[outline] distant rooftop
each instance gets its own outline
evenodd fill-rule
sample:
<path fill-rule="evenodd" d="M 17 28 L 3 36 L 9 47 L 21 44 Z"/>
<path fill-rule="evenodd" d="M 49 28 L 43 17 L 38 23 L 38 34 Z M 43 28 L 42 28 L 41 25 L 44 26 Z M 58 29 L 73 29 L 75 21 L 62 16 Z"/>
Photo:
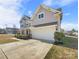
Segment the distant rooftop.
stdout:
<path fill-rule="evenodd" d="M 29 20 L 31 18 L 29 16 L 25 15 L 21 18 L 20 22 L 22 22 L 22 20 Z"/>

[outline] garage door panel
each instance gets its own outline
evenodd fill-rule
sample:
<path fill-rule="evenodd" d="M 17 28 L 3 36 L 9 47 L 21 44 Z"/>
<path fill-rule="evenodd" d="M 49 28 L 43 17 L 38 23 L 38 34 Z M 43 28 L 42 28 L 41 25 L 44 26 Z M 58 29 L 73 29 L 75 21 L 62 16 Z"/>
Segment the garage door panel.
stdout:
<path fill-rule="evenodd" d="M 33 38 L 35 38 L 45 40 L 50 40 L 54 41 L 54 33 L 56 30 L 56 26 L 46 26 L 42 27 L 35 27 L 31 28 L 32 39 Z"/>

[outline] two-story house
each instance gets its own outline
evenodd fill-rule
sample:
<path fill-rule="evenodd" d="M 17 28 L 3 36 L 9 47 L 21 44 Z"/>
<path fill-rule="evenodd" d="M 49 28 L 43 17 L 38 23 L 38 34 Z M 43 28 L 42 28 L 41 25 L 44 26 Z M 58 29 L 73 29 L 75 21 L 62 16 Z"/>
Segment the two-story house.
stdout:
<path fill-rule="evenodd" d="M 59 31 L 60 33 L 61 25 L 61 18 L 62 20 L 61 16 L 62 18 L 62 13 L 60 9 L 53 9 L 49 7 L 44 5 L 40 5 L 36 10 L 31 19 L 32 21 L 31 25 L 32 24 L 31 30 L 30 28 L 32 36 L 32 38 L 41 39 L 43 40 L 54 41 L 54 32 Z"/>
<path fill-rule="evenodd" d="M 55 40 L 54 40 L 54 32 L 59 31 L 60 32 L 60 29 L 61 29 L 61 19 L 62 19 L 62 12 L 61 9 L 53 9 L 49 7 L 44 5 L 40 5 L 36 10 L 34 13 L 31 18 L 27 16 L 25 16 L 21 19 L 21 21 L 20 21 L 20 27 L 21 27 L 21 30 L 23 34 L 29 34 L 28 32 L 29 32 L 30 29 L 30 34 L 32 35 L 32 38 L 35 38 L 36 39 L 46 40 L 50 42 L 54 42 Z M 29 25 L 30 22 L 30 26 L 26 26 Z M 29 30 L 27 30 L 28 28 Z M 31 20 L 29 21 L 29 20 Z M 26 30 L 27 30 L 27 31 Z"/>
<path fill-rule="evenodd" d="M 30 21 L 30 17 L 24 15 L 21 19 L 20 22 L 20 34 L 28 34 L 28 30 L 31 25 L 29 21 Z"/>

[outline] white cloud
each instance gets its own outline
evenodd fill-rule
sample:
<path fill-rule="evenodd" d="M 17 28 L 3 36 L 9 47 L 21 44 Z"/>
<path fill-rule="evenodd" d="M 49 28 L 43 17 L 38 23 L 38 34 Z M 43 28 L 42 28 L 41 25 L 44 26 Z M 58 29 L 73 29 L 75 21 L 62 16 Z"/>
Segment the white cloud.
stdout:
<path fill-rule="evenodd" d="M 43 3 L 44 4 L 49 6 L 56 5 L 61 6 L 65 6 L 74 2 L 74 1 L 78 1 L 76 0 L 44 0 Z"/>
<path fill-rule="evenodd" d="M 22 1 L 23 0 L 7 0 L 3 1 L 5 0 L 0 0 L 0 6 L 7 8 L 9 8 L 14 9 L 12 8 L 17 9 L 17 7 L 22 6 L 20 5 Z"/>
<path fill-rule="evenodd" d="M 52 5 L 52 1 L 54 0 L 44 0 L 43 3 L 44 4 L 50 6 Z"/>
<path fill-rule="evenodd" d="M 61 28 L 62 28 L 67 31 L 74 29 L 73 28 L 77 30 L 78 30 L 78 24 L 70 23 L 63 23 L 61 24 Z"/>
<path fill-rule="evenodd" d="M 21 15 L 19 15 L 16 11 L 12 9 L 13 10 L 9 9 L 8 9 L 0 7 L 0 24 L 8 24 L 9 26 L 14 24 L 18 24 L 19 21 L 21 17 Z"/>
<path fill-rule="evenodd" d="M 12 27 L 14 23 L 15 24 L 16 24 L 17 27 L 19 27 L 19 21 L 21 17 L 21 15 L 18 10 L 18 8 L 22 5 L 20 5 L 22 0 L 7 0 L 3 1 L 5 0 L 0 0 L 0 27 L 5 27 L 5 24 L 9 24 L 7 25 Z"/>
<path fill-rule="evenodd" d="M 65 13 L 62 15 L 67 16 L 71 15 L 69 14 L 71 13 Z"/>
<path fill-rule="evenodd" d="M 60 6 L 64 6 L 72 3 L 76 0 L 58 0 L 57 2 Z"/>
<path fill-rule="evenodd" d="M 32 11 L 28 11 L 28 14 L 31 18 L 32 14 Z"/>
<path fill-rule="evenodd" d="M 19 26 L 19 22 L 22 16 L 22 12 L 21 14 L 20 9 L 21 7 L 24 8 L 22 4 L 23 3 L 27 3 L 31 0 L 0 0 L 0 27 L 3 27 L 1 28 L 5 27 L 5 24 L 7 24 L 7 26 L 12 27 L 14 23 L 18 28 Z M 31 15 L 31 11 L 27 12 L 30 14 L 28 15 Z M 24 10 L 23 8 L 22 10 Z"/>

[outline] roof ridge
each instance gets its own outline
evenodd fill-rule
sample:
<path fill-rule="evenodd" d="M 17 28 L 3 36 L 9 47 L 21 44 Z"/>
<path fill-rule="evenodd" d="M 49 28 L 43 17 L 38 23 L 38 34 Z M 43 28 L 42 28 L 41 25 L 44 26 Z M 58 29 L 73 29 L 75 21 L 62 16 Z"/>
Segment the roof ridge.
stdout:
<path fill-rule="evenodd" d="M 52 12 L 60 12 L 61 14 L 61 11 L 57 10 L 58 8 L 57 9 L 53 8 L 50 7 L 44 4 L 41 4 L 40 6 Z"/>

